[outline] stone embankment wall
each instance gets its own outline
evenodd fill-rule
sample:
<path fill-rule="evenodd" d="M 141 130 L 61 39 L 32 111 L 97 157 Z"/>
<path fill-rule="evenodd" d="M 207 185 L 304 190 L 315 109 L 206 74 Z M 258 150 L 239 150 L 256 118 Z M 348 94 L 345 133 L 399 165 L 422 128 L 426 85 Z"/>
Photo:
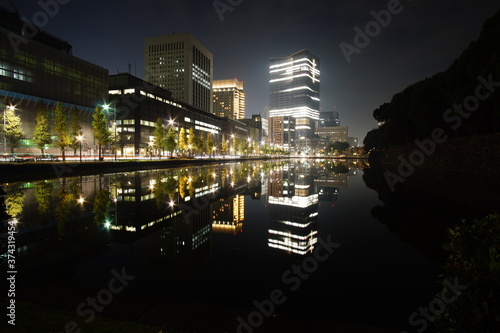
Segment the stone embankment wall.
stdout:
<path fill-rule="evenodd" d="M 416 144 L 392 147 L 385 151 L 377 151 L 369 156 L 370 165 L 381 168 L 384 173 L 390 172 L 400 178 L 401 182 L 405 185 L 438 197 L 443 198 L 487 212 L 494 210 L 500 212 L 500 133 L 485 135 L 449 139 L 441 143 L 436 143 L 434 151 L 428 154 L 424 153 L 421 147 Z M 421 164 L 412 162 L 418 162 L 418 157 L 425 157 Z M 427 144 L 427 152 L 430 152 L 431 144 Z"/>

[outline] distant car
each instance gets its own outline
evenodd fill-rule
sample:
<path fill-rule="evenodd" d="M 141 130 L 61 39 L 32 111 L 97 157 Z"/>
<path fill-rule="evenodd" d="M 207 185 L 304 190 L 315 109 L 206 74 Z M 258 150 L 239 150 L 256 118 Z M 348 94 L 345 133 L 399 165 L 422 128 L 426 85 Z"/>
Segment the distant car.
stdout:
<path fill-rule="evenodd" d="M 18 156 L 13 156 L 14 160 L 14 162 L 29 162 L 34 161 L 36 160 L 35 156 L 29 155 L 16 155 Z"/>
<path fill-rule="evenodd" d="M 53 161 L 55 159 L 54 156 L 55 155 L 49 154 L 42 154 L 36 157 L 37 162 L 38 161 Z"/>

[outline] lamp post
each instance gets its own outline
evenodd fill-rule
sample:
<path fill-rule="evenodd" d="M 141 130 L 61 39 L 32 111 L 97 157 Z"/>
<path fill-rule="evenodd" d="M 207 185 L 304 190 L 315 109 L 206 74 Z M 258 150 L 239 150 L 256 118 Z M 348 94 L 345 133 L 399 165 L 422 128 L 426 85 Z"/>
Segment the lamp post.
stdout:
<path fill-rule="evenodd" d="M 174 140 L 176 140 L 178 143 L 179 137 L 179 133 L 178 133 L 180 124 L 176 129 L 176 124 L 174 119 L 170 119 L 169 118 L 168 123 L 172 128 L 174 132 Z M 172 152 L 171 150 L 171 157 L 172 159 L 173 155 L 175 149 L 174 148 Z M 178 139 L 175 139 L 176 137 Z"/>
<path fill-rule="evenodd" d="M 81 164 L 82 162 L 82 145 L 83 137 L 80 133 L 80 135 L 75 138 L 79 141 L 79 142 L 80 162 Z"/>
<path fill-rule="evenodd" d="M 114 156 L 114 161 L 117 161 L 117 147 L 116 143 L 117 133 L 116 112 L 116 109 L 114 109 L 113 112 L 113 120 L 114 134 L 113 138 Z M 111 108 L 109 105 L 106 104 L 102 107 L 107 111 Z"/>

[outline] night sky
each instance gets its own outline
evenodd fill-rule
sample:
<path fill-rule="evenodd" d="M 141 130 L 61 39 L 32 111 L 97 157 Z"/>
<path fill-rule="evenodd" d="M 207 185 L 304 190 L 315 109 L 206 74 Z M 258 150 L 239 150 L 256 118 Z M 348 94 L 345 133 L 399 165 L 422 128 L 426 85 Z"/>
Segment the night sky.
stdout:
<path fill-rule="evenodd" d="M 69 42 L 73 47 L 73 55 L 108 69 L 110 74 L 127 71 L 132 63 L 131 74 L 143 78 L 143 45 L 144 37 L 189 32 L 210 50 L 214 57 L 214 79 L 236 78 L 243 81 L 246 94 L 246 115 L 261 113 L 268 104 L 268 69 L 270 57 L 287 55 L 305 48 L 320 59 L 321 81 L 321 110 L 335 109 L 340 113 L 341 125 L 349 127 L 349 135 L 363 140 L 367 131 L 377 126 L 372 116 L 372 111 L 409 85 L 446 69 L 468 44 L 479 36 L 483 22 L 500 9 L 499 0 L 461 1 L 401 0 L 398 7 L 396 0 L 326 1 L 282 0 L 278 1 L 224 0 L 219 2 L 237 4 L 222 14 L 223 21 L 213 6 L 213 0 L 198 1 L 118 0 L 58 0 L 64 3 L 42 29 Z M 387 10 L 389 5 L 394 12 L 388 24 L 379 31 L 373 30 L 369 44 L 358 48 L 360 53 L 352 53 L 349 64 L 339 45 L 344 42 L 354 46 L 355 26 L 364 31 L 367 23 L 374 20 L 371 11 Z M 42 8 L 37 0 L 13 0 L 20 14 L 32 22 Z M 0 0 L 0 6 L 13 9 L 8 0 Z"/>

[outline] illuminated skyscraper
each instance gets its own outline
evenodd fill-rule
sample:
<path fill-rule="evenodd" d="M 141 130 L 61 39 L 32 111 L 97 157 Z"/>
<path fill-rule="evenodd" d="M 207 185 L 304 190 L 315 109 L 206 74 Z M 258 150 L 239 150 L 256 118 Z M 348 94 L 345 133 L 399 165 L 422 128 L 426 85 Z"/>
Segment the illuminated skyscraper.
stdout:
<path fill-rule="evenodd" d="M 212 113 L 212 88 L 213 66 L 213 56 L 203 45 L 190 34 L 184 33 L 145 38 L 144 49 L 145 81 L 149 82 L 172 92 L 172 97 L 185 102 L 199 109 Z"/>
<path fill-rule="evenodd" d="M 243 82 L 236 79 L 228 79 L 224 80 L 213 80 L 213 110 L 214 114 L 220 117 L 226 117 L 234 119 L 245 119 L 245 94 L 243 90 Z"/>
<path fill-rule="evenodd" d="M 319 59 L 306 50 L 302 50 L 287 56 L 270 58 L 269 103 L 270 143 L 291 150 L 305 150 L 313 137 L 319 118 L 320 101 L 319 94 L 320 73 L 319 68 Z"/>

